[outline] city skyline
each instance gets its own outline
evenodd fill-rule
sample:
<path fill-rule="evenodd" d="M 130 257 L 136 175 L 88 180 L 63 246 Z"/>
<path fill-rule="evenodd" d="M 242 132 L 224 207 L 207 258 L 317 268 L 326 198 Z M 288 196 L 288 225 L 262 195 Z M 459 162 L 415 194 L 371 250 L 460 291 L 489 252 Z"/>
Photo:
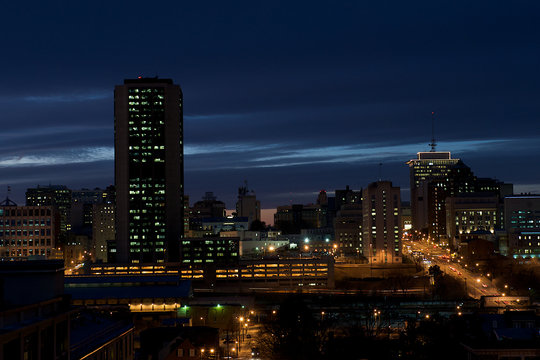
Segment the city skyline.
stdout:
<path fill-rule="evenodd" d="M 13 199 L 22 204 L 25 189 L 40 184 L 62 184 L 74 189 L 107 186 L 114 183 L 113 116 L 113 86 L 125 78 L 158 75 L 181 84 L 185 97 L 185 192 L 193 203 L 210 190 L 233 209 L 237 189 L 246 179 L 265 209 L 285 204 L 314 202 L 320 189 L 362 188 L 379 178 L 379 163 L 383 163 L 381 176 L 402 189 L 404 201 L 409 199 L 407 162 L 420 151 L 428 151 L 431 138 L 431 111 L 436 113 L 435 132 L 439 151 L 452 151 L 453 157 L 460 158 L 480 177 L 492 177 L 515 185 L 515 192 L 540 192 L 540 170 L 534 164 L 540 147 L 538 114 L 539 76 L 536 67 L 540 53 L 536 45 L 538 4 L 528 1 L 511 7 L 483 2 L 461 6 L 421 3 L 412 6 L 395 3 L 389 13 L 384 4 L 341 3 L 328 8 L 319 3 L 301 4 L 255 4 L 219 5 L 207 10 L 195 4 L 163 6 L 154 4 L 157 16 L 144 31 L 135 26 L 151 10 L 134 1 L 125 9 L 119 4 L 84 6 L 37 5 L 28 11 L 12 3 L 4 6 L 12 16 L 3 24 L 5 56 L 0 62 L 9 71 L 3 78 L 0 105 L 3 114 L 0 153 L 0 196 L 4 197 L 8 184 L 13 190 Z M 148 44 L 148 54 L 134 54 L 140 40 Z M 111 33 L 127 40 L 118 45 Z M 165 52 L 168 56 L 153 56 Z"/>

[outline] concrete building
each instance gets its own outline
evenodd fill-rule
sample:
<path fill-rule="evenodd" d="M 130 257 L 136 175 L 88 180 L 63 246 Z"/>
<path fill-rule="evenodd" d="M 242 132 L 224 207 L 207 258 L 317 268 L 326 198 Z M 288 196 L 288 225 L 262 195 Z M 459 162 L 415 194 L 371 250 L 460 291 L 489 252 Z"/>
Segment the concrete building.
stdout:
<path fill-rule="evenodd" d="M 540 257 L 540 195 L 520 195 L 518 196 L 512 196 L 504 198 L 505 223 L 505 227 L 508 233 L 508 255 L 514 258 L 535 258 Z"/>
<path fill-rule="evenodd" d="M 318 257 L 304 256 L 300 258 L 292 258 L 286 257 L 262 259 L 241 259 L 235 264 L 225 264 L 213 266 L 193 265 L 184 265 L 169 263 L 152 265 L 148 264 L 127 266 L 115 264 L 97 264 L 91 265 L 90 273 L 99 277 L 116 275 L 167 274 L 180 274 L 180 280 L 190 280 L 198 287 L 210 286 L 212 288 L 219 285 L 222 289 L 226 288 L 235 293 L 242 292 L 251 292 L 262 287 L 279 287 L 293 289 L 301 287 L 335 288 L 334 267 L 334 256 L 322 256 Z M 155 311 L 161 311 L 160 307 L 165 306 L 168 311 L 173 305 L 179 306 L 180 301 L 176 304 L 169 303 L 161 304 L 157 298 L 153 304 L 160 304 Z M 153 311 L 150 301 L 145 301 L 142 305 L 145 311 Z M 167 296 L 158 294 L 159 298 L 172 298 L 171 294 Z M 150 297 L 155 296 L 152 292 L 145 291 Z M 90 277 L 85 276 L 84 282 L 88 282 Z M 124 299 L 122 303 L 129 303 L 129 299 Z M 92 290 L 83 289 L 79 291 L 87 292 Z M 106 279 L 96 281 L 107 282 Z"/>
<path fill-rule="evenodd" d="M 107 203 L 93 204 L 93 220 L 92 224 L 93 242 L 93 254 L 92 258 L 96 260 L 96 261 L 107 262 L 107 242 L 115 239 L 115 209 L 114 204 Z"/>
<path fill-rule="evenodd" d="M 505 229 L 510 232 L 523 231 L 540 230 L 540 195 L 517 195 L 504 198 L 505 220 Z"/>
<path fill-rule="evenodd" d="M 205 218 L 201 219 L 201 229 L 206 233 L 218 234 L 223 231 L 245 231 L 249 230 L 249 218 L 245 217 L 220 217 L 218 218 Z"/>
<path fill-rule="evenodd" d="M 180 242 L 183 235 L 183 113 L 182 92 L 179 86 L 174 84 L 171 79 L 145 78 L 127 79 L 123 85 L 115 86 L 115 174 L 116 196 L 116 258 L 118 262 L 140 263 L 178 261 L 180 256 Z"/>
<path fill-rule="evenodd" d="M 289 249 L 290 244 L 288 239 L 265 238 L 261 239 L 254 239 L 240 240 L 239 245 L 239 255 L 242 257 L 271 255 L 275 254 L 275 252 Z"/>
<path fill-rule="evenodd" d="M 60 241 L 65 242 L 67 233 L 71 230 L 71 219 L 70 217 L 71 213 L 72 191 L 65 186 L 61 185 L 55 185 L 41 186 L 39 185 L 35 188 L 29 188 L 26 192 L 26 206 L 52 206 L 56 208 L 60 217 L 60 223 L 59 227 L 60 235 Z"/>
<path fill-rule="evenodd" d="M 213 264 L 236 263 L 239 257 L 239 237 L 225 237 L 213 236 L 215 237 L 193 238 L 186 238 L 182 240 L 182 264 Z"/>
<path fill-rule="evenodd" d="M 257 200 L 254 192 L 247 189 L 247 181 L 245 186 L 238 189 L 238 199 L 236 205 L 236 216 L 241 217 L 247 217 L 249 220 L 249 225 L 256 220 L 260 221 L 261 217 L 261 210 L 260 201 Z"/>
<path fill-rule="evenodd" d="M 278 206 L 274 218 L 275 227 L 280 230 L 285 234 L 296 234 L 300 233 L 302 229 L 310 229 L 323 228 L 327 227 L 327 215 L 326 213 L 327 207 L 323 205 L 313 204 L 304 205 L 300 204 L 294 204 L 292 205 Z"/>
<path fill-rule="evenodd" d="M 417 158 L 407 162 L 410 170 L 411 211 L 412 219 L 412 226 L 413 230 L 421 231 L 422 229 L 426 229 L 429 223 L 428 216 L 428 210 L 427 187 L 424 185 L 435 179 L 442 179 L 446 178 L 452 166 L 458 163 L 459 159 L 451 159 L 451 152 L 440 152 L 433 151 L 429 152 L 417 152 Z"/>
<path fill-rule="evenodd" d="M 450 245 L 456 248 L 463 238 L 460 236 L 479 231 L 487 231 L 493 234 L 497 230 L 502 228 L 499 215 L 502 211 L 502 206 L 500 205 L 498 197 L 491 194 L 473 193 L 469 194 L 465 194 L 455 197 L 450 197 L 446 199 L 446 227 L 448 240 Z"/>
<path fill-rule="evenodd" d="M 59 253 L 57 246 L 59 234 L 60 222 L 60 217 L 56 209 L 52 206 L 17 206 L 8 200 L 0 205 L 0 259 L 18 259 L 25 258 L 37 255 L 44 256 L 48 258 L 57 258 Z"/>
<path fill-rule="evenodd" d="M 400 191 L 399 187 L 394 187 L 390 181 L 378 181 L 371 184 L 363 190 L 363 233 L 364 253 L 371 264 L 402 263 L 401 239 L 402 231 L 400 210 L 401 206 Z"/>
<path fill-rule="evenodd" d="M 214 196 L 213 192 L 206 192 L 200 201 L 195 202 L 192 208 L 191 212 L 191 216 L 194 218 L 224 217 L 226 216 L 226 206 L 224 202 L 217 200 L 217 196 Z"/>
<path fill-rule="evenodd" d="M 335 239 L 338 246 L 338 251 L 341 256 L 365 256 L 365 250 L 363 242 L 363 215 L 362 202 L 354 204 L 343 204 L 338 212 L 334 222 L 334 229 Z"/>
<path fill-rule="evenodd" d="M 411 207 L 410 202 L 402 202 L 401 209 L 401 217 L 402 225 L 401 225 L 403 232 L 409 232 L 412 228 L 412 222 Z"/>
<path fill-rule="evenodd" d="M 64 295 L 64 272 L 63 261 L 51 261 L 37 260 L 33 261 L 0 262 L 0 325 L 0 360 L 24 360 L 37 359 L 68 360 L 73 359 L 96 360 L 107 359 L 134 360 L 133 325 L 128 321 L 118 320 L 90 310 L 73 309 L 70 305 L 69 298 Z M 86 290 L 95 291 L 86 286 Z"/>
<path fill-rule="evenodd" d="M 351 189 L 348 184 L 345 189 L 336 189 L 335 192 L 335 204 L 334 204 L 336 212 L 340 210 L 343 205 L 348 205 L 361 204 L 362 198 L 362 190 L 357 191 Z"/>

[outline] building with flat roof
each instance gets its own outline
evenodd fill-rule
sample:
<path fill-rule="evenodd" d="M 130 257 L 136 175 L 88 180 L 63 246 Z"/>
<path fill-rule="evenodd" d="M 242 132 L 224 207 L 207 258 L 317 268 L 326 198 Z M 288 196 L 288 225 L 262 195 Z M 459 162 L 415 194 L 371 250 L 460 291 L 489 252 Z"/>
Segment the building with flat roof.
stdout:
<path fill-rule="evenodd" d="M 64 242 L 65 240 L 66 233 L 71 230 L 71 213 L 72 191 L 63 185 L 51 185 L 45 186 L 37 185 L 37 188 L 28 188 L 26 192 L 26 206 L 52 206 L 56 208 L 60 216 L 60 222 L 59 229 L 61 236 L 61 241 Z"/>
<path fill-rule="evenodd" d="M 58 242 L 60 227 L 60 217 L 55 207 L 51 206 L 21 206 L 10 205 L 6 206 L 0 206 L 0 259 L 19 259 L 26 258 L 37 255 L 49 258 L 56 258 L 59 254 L 56 247 Z"/>
<path fill-rule="evenodd" d="M 417 158 L 406 162 L 409 166 L 410 172 L 411 211 L 412 219 L 412 229 L 418 231 L 427 228 L 429 222 L 428 217 L 428 208 L 427 189 L 424 185 L 434 179 L 445 179 L 450 171 L 451 167 L 458 163 L 460 159 L 451 159 L 451 152 L 440 152 L 432 151 L 430 152 L 417 152 Z"/>
<path fill-rule="evenodd" d="M 490 194 L 473 193 L 469 194 L 465 194 L 455 197 L 450 197 L 446 199 L 446 224 L 447 236 L 450 243 L 455 249 L 465 235 L 478 231 L 486 231 L 493 234 L 503 226 L 500 222 L 501 218 L 500 214 L 502 211 L 498 197 Z"/>
<path fill-rule="evenodd" d="M 180 242 L 183 235 L 183 187 L 184 183 L 183 166 L 183 98 L 180 86 L 173 84 L 172 79 L 146 78 L 126 79 L 123 85 L 115 86 L 115 174 L 116 196 L 116 261 L 123 263 L 139 263 L 176 261 L 180 260 Z"/>
<path fill-rule="evenodd" d="M 93 236 L 92 243 L 93 243 L 92 256 L 96 261 L 107 262 L 108 260 L 107 242 L 115 240 L 115 208 L 114 204 L 108 203 L 104 203 L 100 204 L 94 204 L 93 207 L 92 236 Z"/>
<path fill-rule="evenodd" d="M 540 195 L 517 195 L 504 198 L 505 228 L 508 234 L 508 255 L 514 258 L 540 258 Z"/>
<path fill-rule="evenodd" d="M 362 201 L 358 203 L 350 204 L 343 204 L 338 212 L 334 220 L 334 227 L 335 239 L 338 246 L 339 254 L 343 256 L 364 256 L 363 231 L 363 216 Z"/>
<path fill-rule="evenodd" d="M 400 187 L 394 187 L 390 181 L 379 181 L 369 184 L 369 186 L 363 189 L 363 232 L 364 254 L 372 264 L 402 263 L 401 237 L 402 231 L 400 210 L 401 206 Z"/>

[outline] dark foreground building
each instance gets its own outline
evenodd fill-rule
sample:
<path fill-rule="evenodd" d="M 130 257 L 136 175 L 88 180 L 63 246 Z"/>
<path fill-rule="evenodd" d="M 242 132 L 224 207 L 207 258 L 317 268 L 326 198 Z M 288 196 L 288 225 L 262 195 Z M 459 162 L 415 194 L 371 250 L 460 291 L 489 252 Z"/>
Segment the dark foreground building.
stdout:
<path fill-rule="evenodd" d="M 99 312 L 80 310 L 76 310 L 71 307 L 69 297 L 64 295 L 64 270 L 63 261 L 35 260 L 37 261 L 26 261 L 0 262 L 0 360 L 63 360 L 78 359 L 91 360 L 106 359 L 129 360 L 134 359 L 133 327 L 129 321 L 119 320 Z"/>

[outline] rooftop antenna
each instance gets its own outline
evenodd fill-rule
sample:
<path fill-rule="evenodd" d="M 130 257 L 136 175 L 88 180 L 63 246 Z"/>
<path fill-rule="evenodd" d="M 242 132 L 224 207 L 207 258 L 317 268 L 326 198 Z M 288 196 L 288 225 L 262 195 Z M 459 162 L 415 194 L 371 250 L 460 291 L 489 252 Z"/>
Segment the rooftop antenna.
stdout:
<path fill-rule="evenodd" d="M 382 165 L 384 164 L 380 163 L 378 164 L 379 166 L 379 181 L 382 181 Z"/>
<path fill-rule="evenodd" d="M 17 206 L 17 204 L 10 199 L 9 200 L 9 196 L 11 193 L 11 187 L 9 186 L 7 186 L 7 194 L 6 199 L 2 202 L 0 202 L 0 206 Z"/>
<path fill-rule="evenodd" d="M 432 139 L 430 144 L 429 145 L 431 148 L 430 152 L 435 152 L 436 150 L 436 146 L 437 146 L 435 138 L 434 126 L 435 118 L 435 112 L 432 112 Z"/>

